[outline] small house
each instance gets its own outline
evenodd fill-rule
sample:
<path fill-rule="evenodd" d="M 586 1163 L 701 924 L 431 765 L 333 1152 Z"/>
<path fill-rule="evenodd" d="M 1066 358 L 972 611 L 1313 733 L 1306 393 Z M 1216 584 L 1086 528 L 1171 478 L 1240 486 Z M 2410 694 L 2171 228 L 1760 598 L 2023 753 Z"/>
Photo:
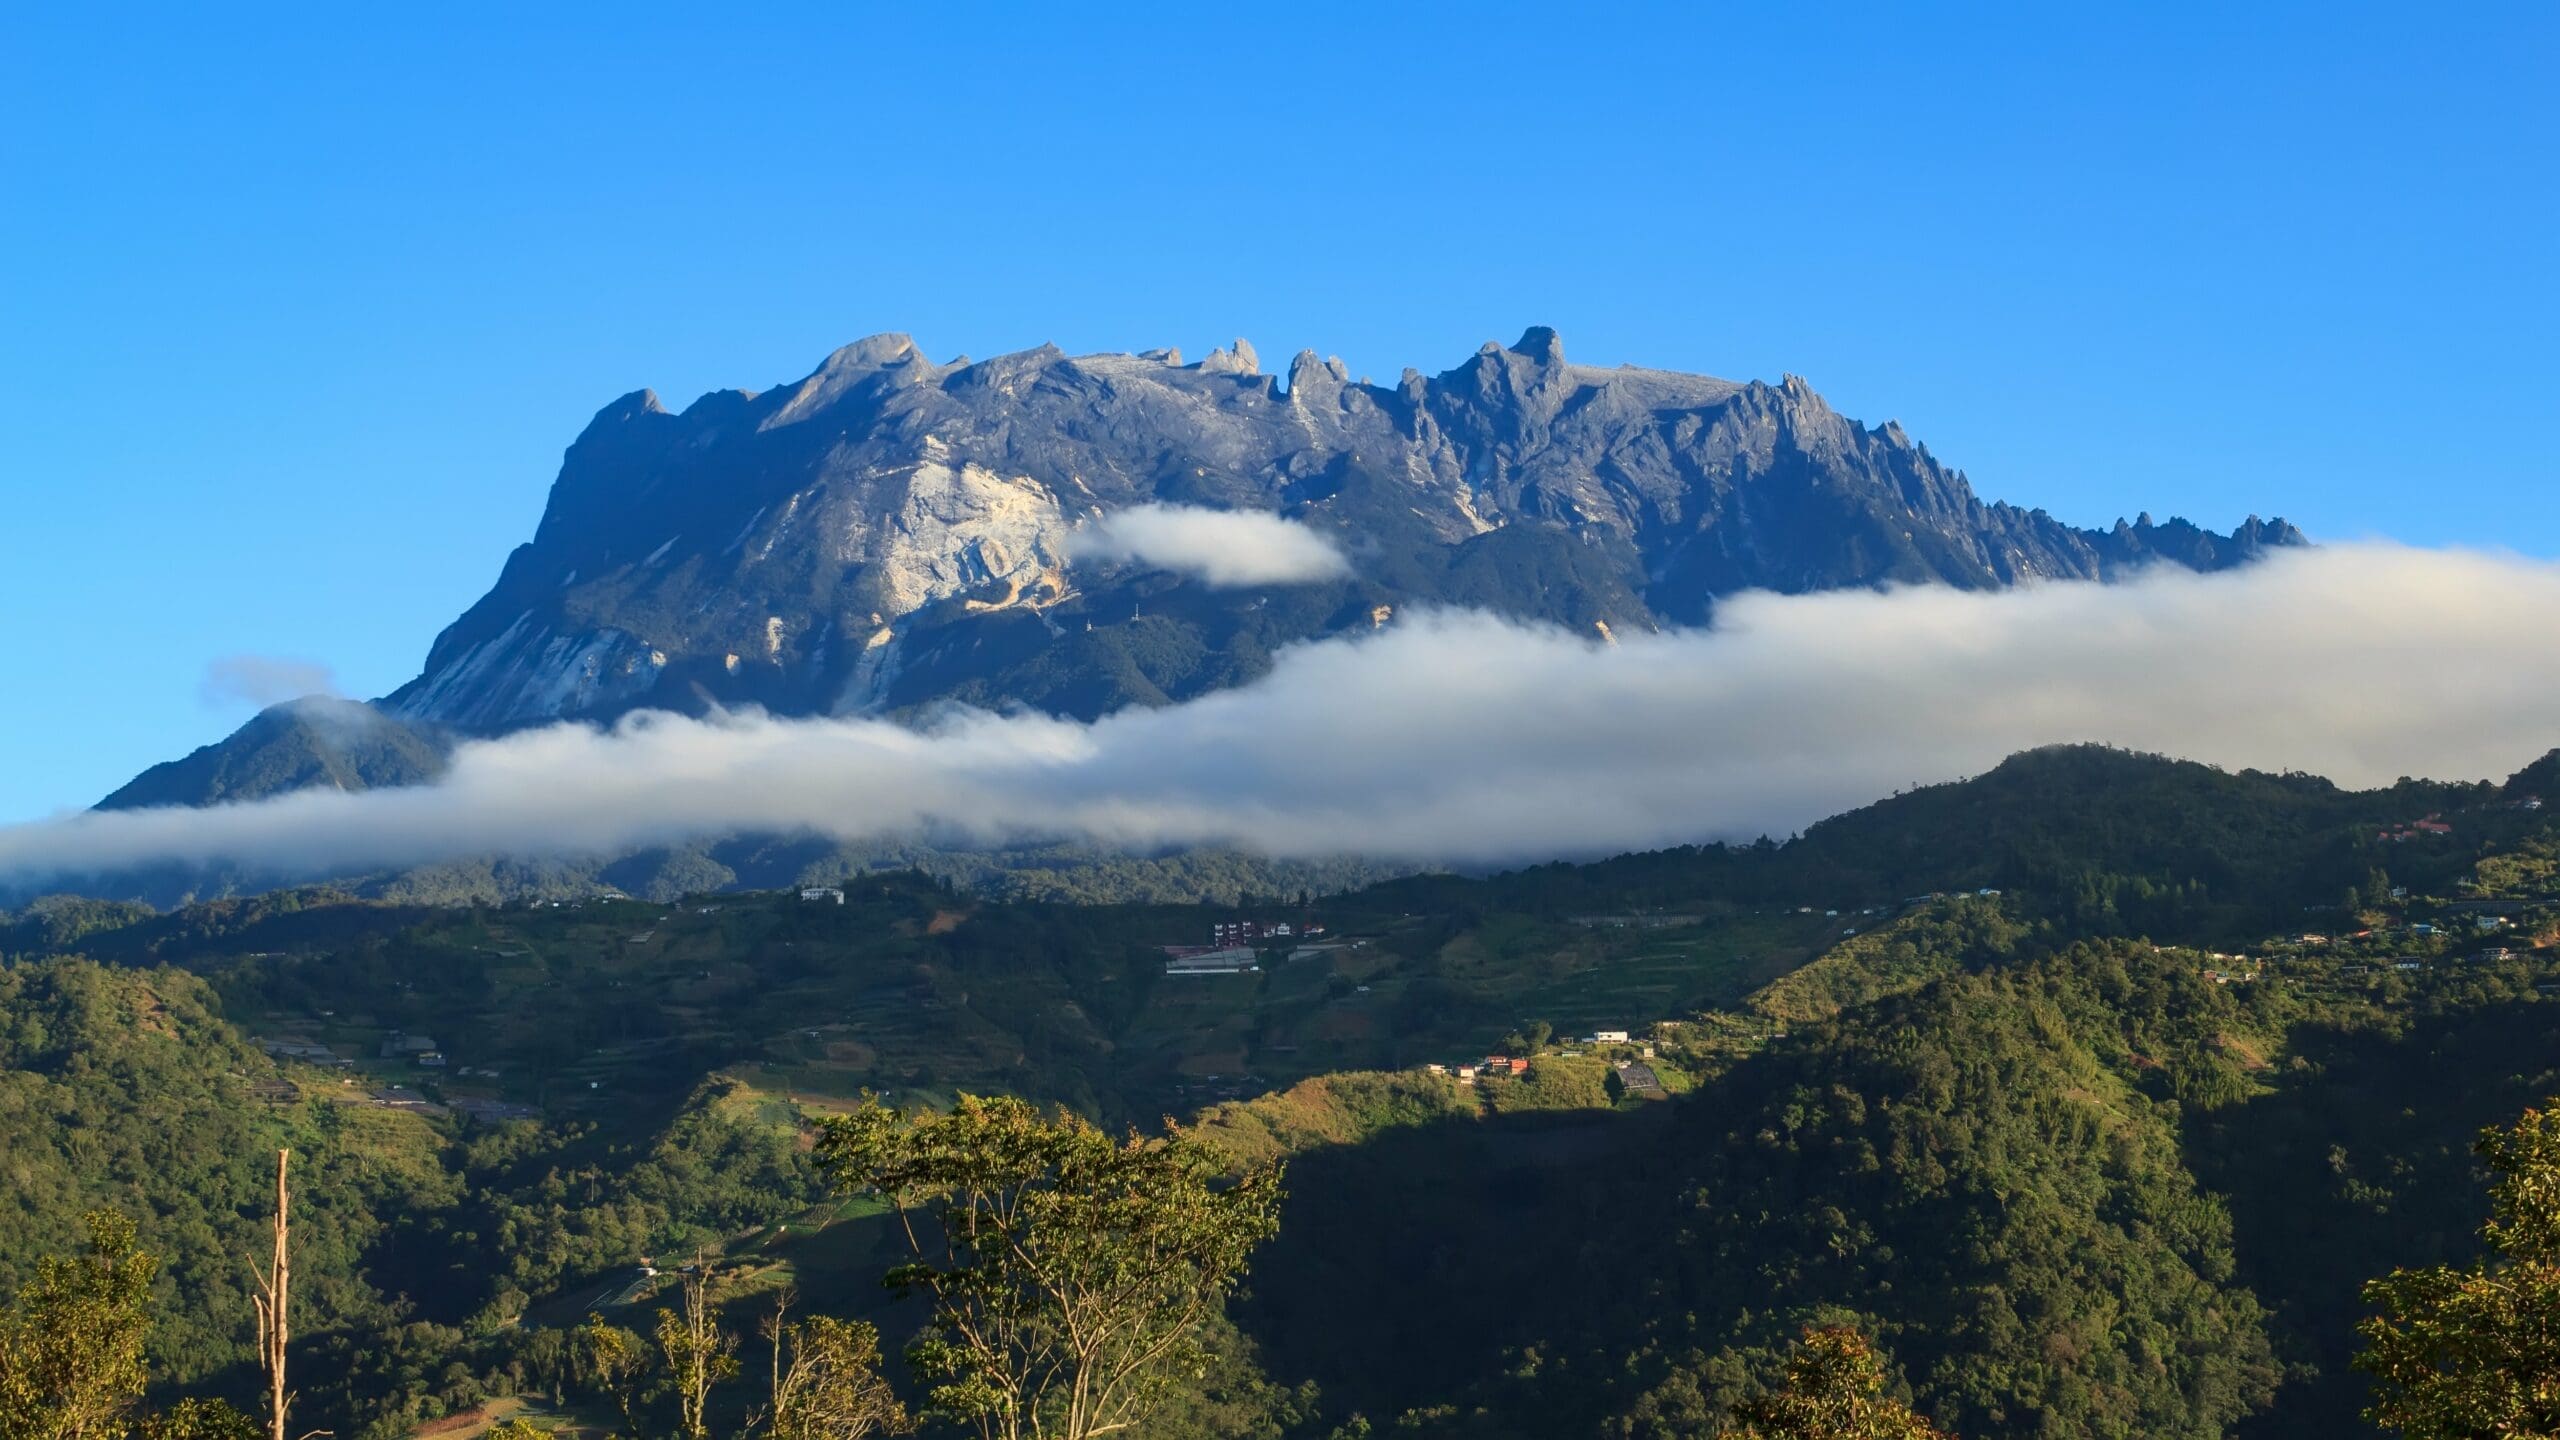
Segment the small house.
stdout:
<path fill-rule="evenodd" d="M 1624 1093 L 1629 1096 L 1652 1099 L 1666 1097 L 1666 1093 L 1655 1071 L 1650 1067 L 1639 1063 L 1622 1061 L 1613 1065 L 1614 1073 Z"/>

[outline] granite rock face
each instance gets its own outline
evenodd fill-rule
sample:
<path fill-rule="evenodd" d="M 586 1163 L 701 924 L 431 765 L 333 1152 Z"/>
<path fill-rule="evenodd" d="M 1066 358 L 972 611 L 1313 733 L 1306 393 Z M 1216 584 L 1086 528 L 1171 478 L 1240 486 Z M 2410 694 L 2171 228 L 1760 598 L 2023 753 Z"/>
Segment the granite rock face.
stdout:
<path fill-rule="evenodd" d="M 1768 384 L 1571 363 L 1556 332 L 1539 326 L 1434 378 L 1408 371 L 1394 387 L 1353 381 L 1340 361 L 1301 353 L 1277 379 L 1242 339 L 1186 366 L 1177 351 L 1071 357 L 1049 346 L 979 362 L 933 363 L 904 335 L 873 336 L 838 351 L 805 380 L 766 393 L 715 392 L 672 414 L 645 390 L 609 404 L 570 448 L 535 538 L 512 554 L 494 588 L 436 641 L 419 678 L 383 702 L 393 716 L 473 734 L 638 708 L 760 704 L 784 713 L 894 712 L 947 699 L 1024 702 L 1075 715 L 1183 698 L 1257 674 L 1272 646 L 1369 624 L 1380 607 L 1459 603 L 1590 630 L 1701 623 L 1721 595 L 1929 581 L 1982 589 L 2034 578 L 2114 578 L 2150 562 L 2216 569 L 2302 537 L 2278 520 L 2219 535 L 2178 520 L 2091 530 L 1983 499 L 1894 424 L 1870 429 L 1837 414 L 1799 378 Z M 1269 511 L 1324 532 L 1354 558 L 1353 578 L 1260 593 L 1207 590 L 1146 566 L 1071 564 L 1067 535 L 1111 511 L 1147 502 Z"/>
<path fill-rule="evenodd" d="M 313 726 L 311 712 L 283 709 L 122 789 L 110 804 L 206 803 L 316 785 L 405 784 L 433 776 L 452 741 L 566 718 L 605 720 L 634 709 L 759 705 L 782 714 L 902 714 L 950 701 L 1091 717 L 1128 704 L 1166 704 L 1255 678 L 1283 644 L 1373 628 L 1416 606 L 1466 606 L 1612 637 L 1708 620 L 1719 596 L 1917 583 L 1989 589 L 2033 578 L 2114 579 L 2153 563 L 2217 570 L 2303 537 L 2279 519 L 2219 534 L 2178 519 L 2079 530 L 2041 512 L 1986 501 L 1894 423 L 1870 428 L 1838 415 L 1798 377 L 1773 384 L 1571 363 L 1556 332 L 1540 326 L 1432 378 L 1408 369 L 1392 387 L 1353 379 L 1340 361 L 1302 352 L 1275 378 L 1242 338 L 1189 365 L 1174 351 L 1070 357 L 1054 347 L 937 365 L 903 335 L 873 336 L 837 351 L 806 379 L 765 393 L 717 391 L 672 414 L 647 390 L 606 405 L 569 448 L 534 538 L 511 554 L 493 588 L 437 639 L 418 678 L 373 705 L 379 727 Z M 1311 583 L 1218 589 L 1142 562 L 1077 559 L 1068 537 L 1114 512 L 1146 503 L 1268 512 L 1321 532 L 1351 559 L 1350 575 Z"/>

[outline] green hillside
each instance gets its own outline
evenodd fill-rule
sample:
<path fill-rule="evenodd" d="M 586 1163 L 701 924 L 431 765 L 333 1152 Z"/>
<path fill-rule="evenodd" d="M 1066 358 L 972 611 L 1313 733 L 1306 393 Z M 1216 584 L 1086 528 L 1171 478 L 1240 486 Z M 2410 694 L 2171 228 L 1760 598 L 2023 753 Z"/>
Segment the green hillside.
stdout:
<path fill-rule="evenodd" d="M 1129 1125 L 1185 1114 L 1239 1162 L 1294 1157 L 1282 1230 L 1215 1334 L 1217 1355 L 1149 1434 L 1694 1437 L 1769 1379 L 1800 1325 L 1849 1320 L 1880 1340 L 1918 1406 L 1962 1436 L 2331 1436 L 2355 1428 L 2355 1287 L 2383 1267 L 2467 1256 L 2481 1206 L 2463 1150 L 2473 1132 L 2560 1088 L 2560 831 L 2525 801 L 2539 788 L 2408 785 L 2369 794 L 2102 751 L 2025 755 L 1974 781 L 1897 797 L 1780 845 L 1685 850 L 1473 880 L 1431 878 L 1248 907 L 1000 901 L 916 874 L 882 874 L 810 900 L 796 892 L 443 908 L 298 891 L 179 910 L 52 901 L 1 922 L 0 1150 L 12 1184 L 0 1284 L 75 1243 L 83 1210 L 122 1207 L 166 1262 L 154 1352 L 171 1388 L 239 1394 L 248 1378 L 248 1269 L 274 1146 L 296 1150 L 304 1304 L 297 1359 L 311 1424 L 382 1438 L 502 1395 L 572 1390 L 563 1331 L 596 1309 L 635 1327 L 670 1292 L 640 1264 L 700 1253 L 729 1266 L 743 1297 L 792 1285 L 810 1305 L 911 1329 L 877 1284 L 893 1255 L 875 1208 L 827 1196 L 804 1153 L 803 1124 L 870 1091 L 935 1104 L 960 1091 L 1021 1094 Z M 1168 975 L 1165 952 L 1244 919 L 1273 929 L 1242 974 Z"/>

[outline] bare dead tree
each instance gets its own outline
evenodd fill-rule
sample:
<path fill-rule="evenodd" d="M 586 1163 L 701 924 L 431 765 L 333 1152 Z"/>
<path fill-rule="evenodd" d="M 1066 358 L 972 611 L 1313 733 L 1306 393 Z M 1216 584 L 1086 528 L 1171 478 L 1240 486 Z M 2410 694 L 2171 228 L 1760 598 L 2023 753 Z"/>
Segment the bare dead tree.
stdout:
<path fill-rule="evenodd" d="M 759 1329 L 772 1344 L 771 1408 L 750 1415 L 751 1432 L 761 1423 L 765 1440 L 857 1440 L 910 1433 L 917 1427 L 880 1371 L 877 1329 L 866 1322 L 819 1316 L 793 1323 L 787 1316 L 794 1295 L 786 1289 Z"/>
<path fill-rule="evenodd" d="M 253 1261 L 259 1292 L 255 1299 L 260 1360 L 268 1380 L 268 1426 L 270 1440 L 286 1440 L 287 1414 L 291 1398 L 286 1390 L 289 1284 L 289 1196 L 287 1180 L 289 1149 L 278 1149 L 272 1261 L 260 1272 Z"/>
<path fill-rule="evenodd" d="M 719 1328 L 717 1312 L 710 1300 L 710 1264 L 699 1256 L 682 1278 L 681 1310 L 659 1312 L 656 1336 L 666 1364 L 669 1385 L 677 1399 L 680 1417 L 679 1433 L 687 1440 L 710 1440 L 708 1406 L 711 1389 L 738 1373 L 735 1338 Z"/>

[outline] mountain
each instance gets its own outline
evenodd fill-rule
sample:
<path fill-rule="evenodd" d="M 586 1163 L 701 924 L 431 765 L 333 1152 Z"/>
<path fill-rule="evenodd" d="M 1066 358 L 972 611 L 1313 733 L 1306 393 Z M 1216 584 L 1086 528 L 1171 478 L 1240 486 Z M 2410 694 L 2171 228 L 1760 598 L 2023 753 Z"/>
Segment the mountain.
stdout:
<path fill-rule="evenodd" d="M 106 810 L 218 803 L 320 786 L 352 791 L 426 783 L 442 773 L 449 744 L 433 728 L 395 721 L 363 703 L 316 696 L 268 707 L 232 735 L 179 759 L 152 766 L 96 806 Z"/>
<path fill-rule="evenodd" d="M 2078 530 L 2040 511 L 1987 502 L 1894 423 L 1869 428 L 1836 413 L 1798 377 L 1769 384 L 1570 363 L 1555 332 L 1541 326 L 1441 374 L 1379 387 L 1308 351 L 1271 377 L 1245 341 L 1187 365 L 1176 351 L 1071 357 L 1050 346 L 984 361 L 930 362 L 905 335 L 879 335 L 840 349 L 806 379 L 767 392 L 717 391 L 672 414 L 647 390 L 608 404 L 569 448 L 534 538 L 511 554 L 493 588 L 437 638 L 418 677 L 374 705 L 384 722 L 351 744 L 321 732 L 299 710 L 263 715 L 230 739 L 136 779 L 107 804 L 202 804 L 317 784 L 396 785 L 434 774 L 449 740 L 565 719 L 605 720 L 632 709 L 759 705 L 781 714 L 906 713 L 939 703 L 1023 704 L 1084 719 L 1130 704 L 1164 704 L 1256 678 L 1283 644 L 1376 626 L 1411 605 L 1461 606 L 1602 633 L 1705 622 L 1721 595 L 1933 582 L 1980 590 L 2037 578 L 2114 579 L 2156 562 L 2218 570 L 2304 538 L 2280 519 L 2217 534 L 2178 519 Z M 1099 518 L 1146 502 L 1274 514 L 1324 533 L 1352 559 L 1348 577 L 1298 584 L 1218 589 L 1145 564 L 1072 559 L 1068 537 Z"/>
<path fill-rule="evenodd" d="M 1985 502 L 1894 424 L 1869 429 L 1836 414 L 1799 378 L 1776 385 L 1570 364 L 1554 331 L 1538 327 L 1443 374 L 1376 387 L 1304 352 L 1281 383 L 1242 341 L 1187 366 L 1176 352 L 1070 357 L 1051 346 L 976 363 L 932 363 L 903 335 L 874 336 L 838 351 L 807 379 L 766 393 L 719 391 L 671 414 L 646 390 L 609 404 L 570 448 L 534 539 L 511 556 L 494 588 L 436 640 L 420 676 L 387 700 L 391 713 L 475 733 L 646 706 L 758 703 L 789 714 L 895 711 L 945 699 L 1016 700 L 1078 716 L 1198 694 L 1260 673 L 1277 644 L 1372 624 L 1383 608 L 1421 602 L 1473 606 L 1583 629 L 1699 623 L 1720 594 L 1934 581 L 1981 589 L 2033 578 L 2107 578 L 2153 560 L 2214 569 L 2302 537 L 2279 520 L 2217 536 L 2181 521 L 2084 532 L 2040 512 Z M 1318 585 L 1217 592 L 1141 567 L 1070 565 L 1066 537 L 1093 517 L 1147 501 L 1276 513 L 1333 536 L 1354 559 L 1355 577 Z"/>

